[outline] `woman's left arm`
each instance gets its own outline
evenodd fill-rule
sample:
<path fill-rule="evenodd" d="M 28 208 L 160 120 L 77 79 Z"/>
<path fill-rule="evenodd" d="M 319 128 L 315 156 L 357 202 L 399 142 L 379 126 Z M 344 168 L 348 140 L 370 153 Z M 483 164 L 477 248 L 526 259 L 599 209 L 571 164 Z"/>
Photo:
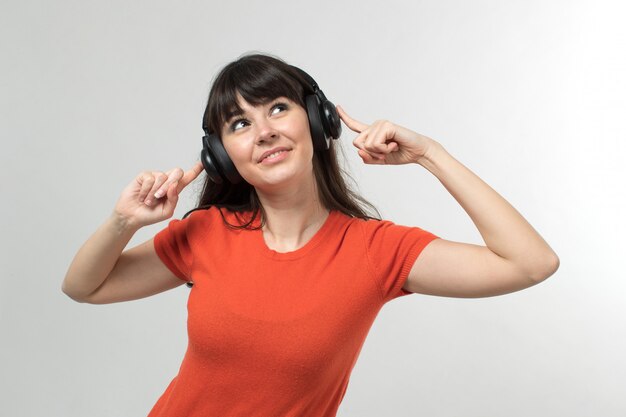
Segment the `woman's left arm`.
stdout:
<path fill-rule="evenodd" d="M 546 242 L 514 207 L 475 174 L 449 154 L 442 145 L 430 138 L 384 120 L 366 125 L 351 118 L 338 106 L 339 115 L 350 129 L 358 133 L 353 142 L 365 163 L 376 164 L 400 164 L 417 163 L 435 175 L 438 179 L 468 214 L 478 229 L 486 244 L 482 246 L 438 239 L 432 242 L 422 251 L 409 275 L 405 288 L 410 291 L 437 295 L 461 297 L 477 297 L 497 295 L 519 290 L 538 283 L 553 274 L 559 268 L 559 258 Z"/>

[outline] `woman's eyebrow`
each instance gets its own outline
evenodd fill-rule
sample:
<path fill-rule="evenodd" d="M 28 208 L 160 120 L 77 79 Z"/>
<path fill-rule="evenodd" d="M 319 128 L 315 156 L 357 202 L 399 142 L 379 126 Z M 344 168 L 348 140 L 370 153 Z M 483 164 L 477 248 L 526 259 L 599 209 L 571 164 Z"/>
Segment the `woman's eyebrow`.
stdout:
<path fill-rule="evenodd" d="M 234 117 L 239 116 L 245 114 L 245 112 L 241 109 L 234 108 L 226 113 L 225 118 L 225 122 L 223 123 L 228 124 Z"/>

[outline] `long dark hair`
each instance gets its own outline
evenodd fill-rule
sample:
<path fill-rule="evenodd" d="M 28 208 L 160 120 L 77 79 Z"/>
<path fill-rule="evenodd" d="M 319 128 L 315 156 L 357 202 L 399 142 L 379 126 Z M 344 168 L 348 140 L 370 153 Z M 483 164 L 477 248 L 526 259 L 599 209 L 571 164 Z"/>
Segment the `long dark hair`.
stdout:
<path fill-rule="evenodd" d="M 245 101 L 254 106 L 265 104 L 279 97 L 286 97 L 305 108 L 304 96 L 313 92 L 308 84 L 297 71 L 279 58 L 263 54 L 246 54 L 224 67 L 215 79 L 209 94 L 204 125 L 211 132 L 220 132 L 223 125 L 235 111 L 242 111 L 238 103 L 237 94 L 241 95 Z M 330 149 L 326 151 L 315 151 L 313 158 L 313 170 L 321 203 L 327 210 L 337 210 L 352 217 L 367 219 L 381 219 L 377 208 L 347 186 L 344 177 L 352 179 L 348 173 L 339 166 L 337 155 L 337 148 L 331 139 Z M 252 223 L 259 213 L 261 222 L 257 229 L 264 225 L 266 216 L 255 189 L 244 180 L 237 184 L 224 183 L 218 184 L 210 180 L 207 175 L 196 208 L 186 213 L 183 219 L 196 210 L 207 209 L 212 206 L 218 207 L 226 224 L 231 227 L 252 229 Z M 227 222 L 222 212 L 222 207 L 235 213 L 240 225 L 233 225 Z"/>

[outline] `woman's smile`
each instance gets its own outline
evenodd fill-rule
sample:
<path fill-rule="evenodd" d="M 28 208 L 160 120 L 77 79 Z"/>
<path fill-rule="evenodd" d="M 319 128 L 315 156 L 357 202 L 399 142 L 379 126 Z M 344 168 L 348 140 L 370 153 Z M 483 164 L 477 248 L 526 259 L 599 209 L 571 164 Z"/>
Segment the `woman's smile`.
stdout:
<path fill-rule="evenodd" d="M 263 156 L 260 162 L 262 164 L 268 165 L 269 164 L 273 164 L 283 160 L 287 157 L 290 150 L 286 149 L 281 149 L 264 156 Z"/>

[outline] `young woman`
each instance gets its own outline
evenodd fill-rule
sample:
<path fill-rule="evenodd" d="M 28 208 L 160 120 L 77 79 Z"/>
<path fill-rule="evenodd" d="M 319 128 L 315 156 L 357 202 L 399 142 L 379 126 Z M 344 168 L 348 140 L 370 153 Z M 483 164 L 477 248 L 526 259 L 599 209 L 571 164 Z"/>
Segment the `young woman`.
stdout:
<path fill-rule="evenodd" d="M 432 139 L 383 119 L 366 125 L 329 102 L 309 74 L 272 56 L 246 55 L 226 66 L 217 77 L 210 92 L 203 125 L 205 132 L 200 162 L 186 172 L 178 168 L 165 172 L 143 171 L 124 189 L 110 217 L 79 250 L 63 281 L 63 291 L 76 301 L 98 304 L 139 299 L 188 283 L 192 287 L 188 303 L 188 348 L 179 372 L 154 407 L 149 416 L 334 416 L 347 388 L 349 377 L 370 327 L 383 304 L 395 298 L 413 293 L 455 297 L 486 297 L 520 290 L 542 281 L 555 272 L 559 264 L 557 255 L 523 217 L 504 199 Z M 484 239 L 485 246 L 448 241 L 420 228 L 397 225 L 367 213 L 373 207 L 347 187 L 337 161 L 333 141 L 341 135 L 341 122 L 358 134 L 353 142 L 365 164 L 419 164 L 434 175 L 468 213 Z M 198 207 L 166 227 L 148 241 L 124 252 L 125 247 L 138 228 L 172 217 L 180 192 L 204 170 L 208 174 Z"/>

